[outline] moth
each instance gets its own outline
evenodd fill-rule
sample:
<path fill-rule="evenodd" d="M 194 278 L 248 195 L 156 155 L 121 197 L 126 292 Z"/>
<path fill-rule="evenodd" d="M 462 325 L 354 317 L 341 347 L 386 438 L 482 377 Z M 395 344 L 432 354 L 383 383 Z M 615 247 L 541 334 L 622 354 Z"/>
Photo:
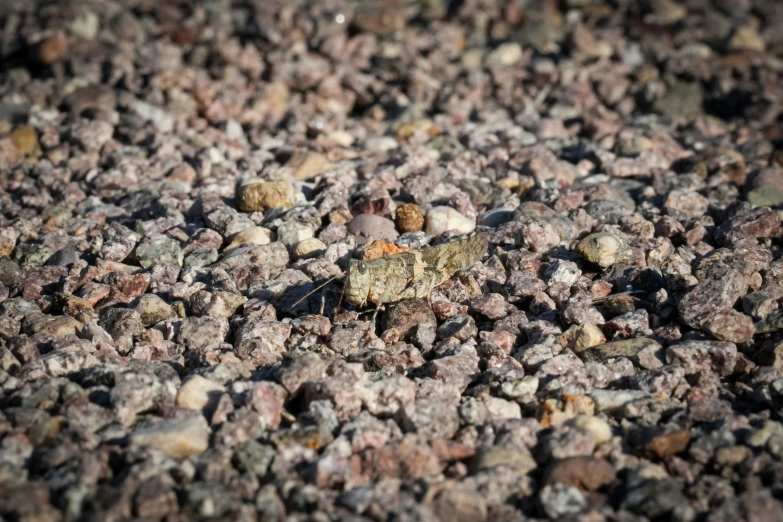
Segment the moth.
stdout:
<path fill-rule="evenodd" d="M 350 260 L 343 291 L 348 302 L 360 307 L 367 306 L 369 302 L 377 306 L 411 298 L 429 298 L 432 290 L 453 276 L 456 272 L 470 267 L 481 260 L 486 255 L 488 248 L 488 240 L 484 234 L 476 234 L 468 238 L 453 242 L 368 260 Z"/>

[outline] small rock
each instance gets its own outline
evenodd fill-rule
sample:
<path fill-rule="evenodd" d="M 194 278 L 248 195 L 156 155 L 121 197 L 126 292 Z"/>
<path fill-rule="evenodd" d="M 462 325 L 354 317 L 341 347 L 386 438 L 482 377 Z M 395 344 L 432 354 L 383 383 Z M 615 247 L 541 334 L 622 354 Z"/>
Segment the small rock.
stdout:
<path fill-rule="evenodd" d="M 602 362 L 615 357 L 624 357 L 629 358 L 634 356 L 643 350 L 650 348 L 656 350 L 661 348 L 660 344 L 652 339 L 646 338 L 635 338 L 611 342 L 591 347 L 578 355 L 584 362 Z"/>
<path fill-rule="evenodd" d="M 29 125 L 23 125 L 16 128 L 11 134 L 11 139 L 14 146 L 16 148 L 20 155 L 25 156 L 36 157 L 40 156 L 41 152 L 37 133 L 33 127 Z"/>
<path fill-rule="evenodd" d="M 474 319 L 470 316 L 466 314 L 458 314 L 447 319 L 438 327 L 437 331 L 439 339 L 445 339 L 451 337 L 455 337 L 464 343 L 478 334 Z"/>
<path fill-rule="evenodd" d="M 523 50 L 519 43 L 512 42 L 502 44 L 487 56 L 487 65 L 491 67 L 494 66 L 509 66 L 513 65 L 522 59 L 523 55 Z"/>
<path fill-rule="evenodd" d="M 589 348 L 600 345 L 606 342 L 606 338 L 600 329 L 596 326 L 590 323 L 581 323 L 583 324 L 573 325 L 557 339 L 560 345 L 571 350 L 578 355 Z"/>
<path fill-rule="evenodd" d="M 686 449 L 691 439 L 690 433 L 686 430 L 684 430 L 659 436 L 653 438 L 648 445 L 648 449 L 654 454 L 660 458 L 665 459 L 680 453 Z"/>
<path fill-rule="evenodd" d="M 602 444 L 611 440 L 612 436 L 611 428 L 607 422 L 597 417 L 588 415 L 578 415 L 565 422 L 565 426 L 581 428 L 593 434 L 593 436 L 597 444 Z"/>
<path fill-rule="evenodd" d="M 450 207 L 442 206 L 438 206 L 430 209 L 426 216 L 426 223 L 425 232 L 432 236 L 436 236 L 448 231 L 454 231 L 460 234 L 467 234 L 475 230 L 475 222 L 459 213 L 458 211 Z"/>
<path fill-rule="evenodd" d="M 613 482 L 616 477 L 614 467 L 605 460 L 589 456 L 578 456 L 554 461 L 547 469 L 543 477 L 544 484 L 554 484 L 559 483 L 577 487 L 585 491 L 595 491 Z"/>
<path fill-rule="evenodd" d="M 763 239 L 777 236 L 781 229 L 781 217 L 779 211 L 764 207 L 754 208 L 747 212 L 731 218 L 725 221 L 715 232 L 715 237 L 718 243 L 730 247 L 732 243 L 745 238 Z"/>
<path fill-rule="evenodd" d="M 319 153 L 310 151 L 306 149 L 297 149 L 285 165 L 293 170 L 294 177 L 298 180 L 308 180 L 313 178 L 328 171 L 332 168 L 332 164 L 326 157 Z"/>
<path fill-rule="evenodd" d="M 294 254 L 297 259 L 306 259 L 318 256 L 325 251 L 327 247 L 320 239 L 314 238 L 309 238 L 298 243 L 294 249 Z"/>
<path fill-rule="evenodd" d="M 355 13 L 352 23 L 355 28 L 360 31 L 380 35 L 387 35 L 404 29 L 406 25 L 405 11 L 394 6 L 388 6 L 368 4 Z"/>
<path fill-rule="evenodd" d="M 57 251 L 47 260 L 47 265 L 52 266 L 69 266 L 78 262 L 80 258 L 79 253 L 70 245 Z"/>
<path fill-rule="evenodd" d="M 727 46 L 728 50 L 733 51 L 747 51 L 764 52 L 765 48 L 765 43 L 754 26 L 749 23 L 738 28 L 733 34 L 729 40 Z"/>
<path fill-rule="evenodd" d="M 773 188 L 763 187 L 749 190 L 746 197 L 747 202 L 756 207 L 771 207 L 775 208 L 783 205 L 783 192 L 780 191 Z"/>
<path fill-rule="evenodd" d="M 29 316 L 25 317 L 23 324 L 23 331 L 29 335 L 44 334 L 59 337 L 74 335 L 82 329 L 82 323 L 69 316 L 54 316 L 39 314 L 34 314 Z"/>
<path fill-rule="evenodd" d="M 74 35 L 87 40 L 93 40 L 97 37 L 99 30 L 99 18 L 93 11 L 86 11 L 74 17 L 69 26 L 70 32 Z"/>
<path fill-rule="evenodd" d="M 144 329 L 140 314 L 135 310 L 116 308 L 105 310 L 100 319 L 99 324 L 112 338 L 120 353 L 123 355 L 128 353 L 132 347 L 134 338 L 143 333 Z"/>
<path fill-rule="evenodd" d="M 210 431 L 206 420 L 201 415 L 182 419 L 169 419 L 163 420 L 153 426 L 139 429 L 131 434 L 130 439 L 132 444 L 152 447 L 172 458 L 184 458 L 194 454 L 200 454 L 208 448 Z"/>
<path fill-rule="evenodd" d="M 596 233 L 588 236 L 581 240 L 577 246 L 577 253 L 589 261 L 603 268 L 607 268 L 617 263 L 622 263 L 628 261 L 630 256 L 626 242 L 621 238 L 615 235 L 608 233 Z"/>
<path fill-rule="evenodd" d="M 533 219 L 523 223 L 520 232 L 521 242 L 525 247 L 534 252 L 547 252 L 557 246 L 560 242 L 561 238 L 554 224 L 542 219 Z"/>
<path fill-rule="evenodd" d="M 354 235 L 367 239 L 371 238 L 392 241 L 396 239 L 399 235 L 392 221 L 381 216 L 370 214 L 359 214 L 352 219 L 347 225 L 348 232 Z"/>
<path fill-rule="evenodd" d="M 539 381 L 538 377 L 532 376 L 525 376 L 523 378 L 511 381 L 504 382 L 501 387 L 501 394 L 509 398 L 514 399 L 527 396 L 532 396 L 538 389 L 539 385 Z"/>
<path fill-rule="evenodd" d="M 415 204 L 404 204 L 397 208 L 396 213 L 396 222 L 398 230 L 403 233 L 410 232 L 417 232 L 423 229 L 425 220 L 423 215 L 419 206 Z"/>
<path fill-rule="evenodd" d="M 570 515 L 574 515 L 584 510 L 587 506 L 587 502 L 581 492 L 575 487 L 560 483 L 544 486 L 539 493 L 539 502 L 545 514 L 551 519 L 556 520 Z"/>
<path fill-rule="evenodd" d="M 407 299 L 398 302 L 389 308 L 381 317 L 381 327 L 386 332 L 392 329 L 396 339 L 404 339 L 414 333 L 417 329 L 428 325 L 433 327 L 437 327 L 437 321 L 435 315 L 430 307 L 424 299 Z M 386 333 L 384 339 L 390 334 Z"/>
<path fill-rule="evenodd" d="M 177 406 L 188 409 L 207 410 L 212 410 L 216 407 L 221 395 L 226 390 L 223 386 L 199 375 L 195 375 L 183 383 L 178 392 L 176 398 L 176 402 Z"/>
<path fill-rule="evenodd" d="M 487 520 L 488 511 L 487 502 L 483 494 L 478 491 L 464 488 L 446 490 L 439 494 L 434 501 L 434 511 L 439 520 L 458 522 L 482 522 Z"/>
<path fill-rule="evenodd" d="M 226 247 L 225 251 L 227 252 L 235 248 L 246 245 L 265 245 L 271 243 L 271 231 L 266 228 L 258 226 L 252 226 L 236 234 L 230 244 Z"/>
<path fill-rule="evenodd" d="M 729 269 L 719 277 L 710 277 L 703 280 L 685 294 L 678 304 L 678 310 L 683 321 L 693 328 L 701 328 L 703 322 L 722 310 L 732 308 L 741 297 L 747 293 L 748 279 L 738 271 Z"/>
<path fill-rule="evenodd" d="M 39 62 L 45 65 L 51 64 L 61 59 L 67 51 L 68 47 L 68 42 L 66 36 L 63 32 L 58 31 L 51 36 L 45 38 L 36 45 L 34 56 Z"/>
<path fill-rule="evenodd" d="M 281 224 L 277 230 L 277 240 L 287 247 L 289 248 L 293 248 L 300 243 L 306 240 L 313 238 L 313 230 L 308 226 L 297 221 L 288 221 Z"/>
<path fill-rule="evenodd" d="M 269 209 L 280 208 L 288 209 L 292 207 L 295 203 L 294 187 L 290 182 L 281 180 L 279 181 L 271 181 L 249 180 L 239 188 L 236 196 L 238 208 L 245 212 L 264 211 Z"/>
<path fill-rule="evenodd" d="M 727 341 L 735 343 L 744 343 L 752 339 L 755 332 L 755 328 L 752 318 L 733 309 L 726 309 L 713 315 L 702 323 L 702 327 L 720 341 Z"/>
<path fill-rule="evenodd" d="M 98 152 L 112 138 L 114 131 L 113 125 L 107 122 L 99 120 L 90 121 L 86 120 L 79 120 L 71 129 L 71 139 L 84 150 L 88 152 Z"/>
<path fill-rule="evenodd" d="M 147 328 L 167 319 L 175 317 L 174 311 L 171 306 L 158 296 L 153 294 L 143 294 L 136 299 L 135 304 L 135 309 L 138 313 L 140 317 L 142 325 Z"/>
<path fill-rule="evenodd" d="M 219 255 L 217 249 L 213 248 L 198 248 L 191 251 L 185 258 L 183 262 L 184 267 L 205 267 L 214 263 L 219 259 Z"/>
<path fill-rule="evenodd" d="M 136 249 L 136 257 L 139 263 L 142 267 L 146 268 L 155 264 L 173 264 L 181 267 L 183 260 L 183 256 L 179 242 L 171 237 L 163 235 L 158 235 L 143 239 Z"/>
<path fill-rule="evenodd" d="M 478 449 L 471 465 L 476 471 L 489 470 L 498 466 L 510 466 L 517 473 L 523 476 L 537 467 L 535 460 L 525 451 L 513 447 L 492 446 L 488 447 L 483 447 Z"/>

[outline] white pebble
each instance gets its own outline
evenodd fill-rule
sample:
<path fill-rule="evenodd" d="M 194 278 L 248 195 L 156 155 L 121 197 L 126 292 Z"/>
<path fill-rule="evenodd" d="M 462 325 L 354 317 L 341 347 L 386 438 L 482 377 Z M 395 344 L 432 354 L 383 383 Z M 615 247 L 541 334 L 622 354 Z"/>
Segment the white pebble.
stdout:
<path fill-rule="evenodd" d="M 441 206 L 431 208 L 426 217 L 426 221 L 425 230 L 428 235 L 435 236 L 439 235 L 447 231 L 453 230 L 461 234 L 467 234 L 474 231 L 476 226 L 475 222 L 459 213 L 458 211 L 450 207 Z"/>

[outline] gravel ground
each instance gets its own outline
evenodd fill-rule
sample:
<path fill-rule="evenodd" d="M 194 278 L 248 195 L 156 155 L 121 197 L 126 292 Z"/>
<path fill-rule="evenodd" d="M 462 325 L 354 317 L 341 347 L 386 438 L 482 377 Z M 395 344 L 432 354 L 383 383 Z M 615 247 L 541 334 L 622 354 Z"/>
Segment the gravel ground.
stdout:
<path fill-rule="evenodd" d="M 2 0 L 0 12 L 0 521 L 224 520 L 229 521 L 526 521 L 783 521 L 783 67 L 783 3 L 770 0 L 389 0 L 355 3 L 342 0 Z M 341 299 L 340 277 L 351 259 L 436 245 L 477 233 L 485 234 L 490 244 L 483 261 L 457 273 L 425 298 L 389 303 L 376 316 Z"/>

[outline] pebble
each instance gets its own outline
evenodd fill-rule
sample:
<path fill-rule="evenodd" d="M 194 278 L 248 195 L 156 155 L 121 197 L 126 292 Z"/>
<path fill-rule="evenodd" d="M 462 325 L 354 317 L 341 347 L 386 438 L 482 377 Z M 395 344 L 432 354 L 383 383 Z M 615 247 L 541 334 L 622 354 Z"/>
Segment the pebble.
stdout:
<path fill-rule="evenodd" d="M 176 401 L 177 406 L 183 408 L 201 410 L 214 410 L 225 390 L 224 386 L 198 375 L 194 375 L 183 383 L 177 392 Z"/>
<path fill-rule="evenodd" d="M 464 216 L 451 207 L 441 206 L 431 208 L 427 213 L 425 231 L 429 236 L 437 236 L 448 231 L 453 231 L 460 234 L 468 234 L 474 231 L 476 226 L 474 221 Z"/>
<path fill-rule="evenodd" d="M 395 138 L 387 136 L 381 136 L 379 137 L 371 137 L 365 140 L 364 147 L 366 150 L 374 152 L 387 152 L 399 148 L 399 144 Z"/>
<path fill-rule="evenodd" d="M 292 169 L 295 179 L 300 180 L 309 180 L 329 171 L 332 167 L 331 162 L 322 154 L 304 149 L 297 149 L 285 165 Z"/>
<path fill-rule="evenodd" d="M 521 397 L 532 396 L 539 389 L 539 379 L 534 376 L 524 376 L 526 377 L 512 381 L 507 381 L 502 384 L 500 393 L 509 398 L 514 399 Z"/>
<path fill-rule="evenodd" d="M 349 233 L 362 238 L 392 241 L 396 239 L 399 235 L 394 225 L 394 222 L 384 217 L 372 214 L 359 214 L 352 219 L 347 224 L 347 229 Z"/>
<path fill-rule="evenodd" d="M 183 262 L 183 254 L 179 242 L 172 238 L 163 235 L 159 235 L 143 239 L 136 248 L 136 257 L 140 265 L 144 268 L 150 267 L 155 264 L 172 264 L 181 266 Z"/>
<path fill-rule="evenodd" d="M 246 212 L 263 211 L 276 208 L 282 208 L 287 209 L 292 207 L 295 203 L 295 198 L 294 187 L 290 182 L 284 181 L 271 181 L 249 180 L 244 183 L 237 191 L 237 205 L 240 210 Z"/>
<path fill-rule="evenodd" d="M 38 136 L 34 128 L 29 125 L 24 125 L 16 128 L 11 134 L 11 139 L 14 146 L 21 156 L 39 157 L 41 154 L 41 149 L 39 143 Z"/>
<path fill-rule="evenodd" d="M 579 242 L 576 249 L 579 255 L 603 268 L 607 268 L 617 263 L 622 263 L 628 261 L 630 256 L 626 242 L 618 236 L 608 233 L 596 233 L 587 236 Z"/>
<path fill-rule="evenodd" d="M 403 204 L 396 209 L 396 222 L 397 228 L 401 233 L 416 232 L 422 230 L 425 220 L 423 215 L 419 206 L 415 204 Z"/>
<path fill-rule="evenodd" d="M 254 226 L 245 229 L 236 234 L 224 251 L 228 252 L 237 247 L 249 245 L 268 245 L 271 241 L 271 231 L 266 228 L 258 226 Z"/>
<path fill-rule="evenodd" d="M 70 31 L 73 35 L 88 40 L 94 40 L 98 35 L 100 24 L 98 16 L 93 11 L 85 11 L 75 17 L 71 22 L 69 26 Z"/>
<path fill-rule="evenodd" d="M 292 248 L 304 241 L 313 238 L 313 232 L 310 227 L 297 221 L 288 221 L 278 226 L 277 233 L 277 240 L 287 247 Z"/>
<path fill-rule="evenodd" d="M 180 419 L 171 419 L 163 420 L 152 426 L 135 430 L 130 437 L 130 442 L 135 445 L 151 447 L 172 458 L 178 459 L 202 453 L 208 448 L 210 433 L 209 427 L 204 417 L 199 416 Z"/>
<path fill-rule="evenodd" d="M 394 6 L 372 5 L 367 5 L 357 11 L 353 19 L 353 25 L 358 31 L 382 35 L 387 35 L 402 30 L 406 25 L 405 11 Z"/>
<path fill-rule="evenodd" d="M 88 152 L 97 152 L 112 138 L 114 131 L 114 126 L 108 122 L 98 120 L 96 121 L 89 121 L 83 120 L 76 123 L 71 130 L 71 139 L 84 150 Z"/>
<path fill-rule="evenodd" d="M 136 298 L 134 305 L 136 312 L 138 312 L 142 325 L 147 328 L 167 319 L 175 317 L 175 313 L 171 306 L 160 297 L 154 294 L 143 294 Z"/>
<path fill-rule="evenodd" d="M 560 345 L 571 350 L 578 355 L 582 353 L 589 348 L 600 345 L 607 341 L 602 331 L 596 326 L 590 323 L 581 323 L 583 324 L 573 325 L 558 338 Z"/>
<path fill-rule="evenodd" d="M 487 56 L 487 65 L 491 67 L 496 66 L 510 66 L 515 64 L 521 60 L 523 56 L 523 51 L 521 46 L 515 42 L 511 42 L 502 44 Z"/>
<path fill-rule="evenodd" d="M 700 328 L 704 322 L 717 313 L 732 307 L 747 292 L 748 280 L 744 275 L 735 270 L 729 269 L 718 277 L 711 277 L 705 278 L 683 296 L 678 305 L 680 316 L 685 323 L 694 328 Z"/>
<path fill-rule="evenodd" d="M 61 59 L 66 53 L 68 49 L 68 41 L 66 35 L 62 32 L 58 31 L 52 35 L 45 38 L 38 43 L 35 48 L 35 58 L 42 64 L 49 65 Z"/>
<path fill-rule="evenodd" d="M 42 334 L 57 337 L 63 337 L 77 334 L 82 328 L 82 323 L 71 317 L 67 316 L 51 316 L 40 314 L 34 314 L 25 317 L 23 324 L 23 329 L 25 333 L 29 335 Z"/>
<path fill-rule="evenodd" d="M 579 456 L 556 460 L 546 469 L 543 480 L 545 484 L 555 484 L 560 483 L 579 488 L 584 491 L 595 491 L 613 482 L 617 476 L 613 466 L 603 459 L 590 456 Z"/>
<path fill-rule="evenodd" d="M 535 461 L 527 452 L 512 448 L 507 448 L 499 446 L 491 446 L 478 449 L 472 463 L 472 467 L 477 471 L 490 470 L 499 466 L 510 466 L 518 475 L 524 475 L 538 467 Z"/>
<path fill-rule="evenodd" d="M 733 33 L 727 45 L 727 48 L 732 51 L 748 51 L 763 52 L 765 49 L 765 45 L 764 41 L 758 33 L 757 29 L 753 26 L 749 24 L 740 27 Z"/>
<path fill-rule="evenodd" d="M 539 501 L 543 510 L 549 518 L 553 520 L 575 515 L 584 510 L 587 506 L 587 502 L 582 494 L 577 488 L 560 483 L 544 486 L 539 493 Z"/>
<path fill-rule="evenodd" d="M 591 433 L 597 444 L 602 444 L 611 440 L 612 436 L 611 428 L 607 422 L 597 417 L 585 415 L 578 415 L 565 422 L 565 426 L 580 428 L 585 430 Z"/>
<path fill-rule="evenodd" d="M 737 311 L 732 309 L 726 309 L 711 316 L 706 320 L 702 324 L 703 329 L 711 334 L 717 339 L 721 341 L 727 341 L 735 343 L 745 343 L 752 339 L 755 332 L 754 322 L 752 318 Z"/>
<path fill-rule="evenodd" d="M 294 254 L 297 259 L 306 259 L 318 256 L 325 251 L 327 247 L 320 239 L 314 238 L 309 238 L 298 243 L 294 249 Z"/>

